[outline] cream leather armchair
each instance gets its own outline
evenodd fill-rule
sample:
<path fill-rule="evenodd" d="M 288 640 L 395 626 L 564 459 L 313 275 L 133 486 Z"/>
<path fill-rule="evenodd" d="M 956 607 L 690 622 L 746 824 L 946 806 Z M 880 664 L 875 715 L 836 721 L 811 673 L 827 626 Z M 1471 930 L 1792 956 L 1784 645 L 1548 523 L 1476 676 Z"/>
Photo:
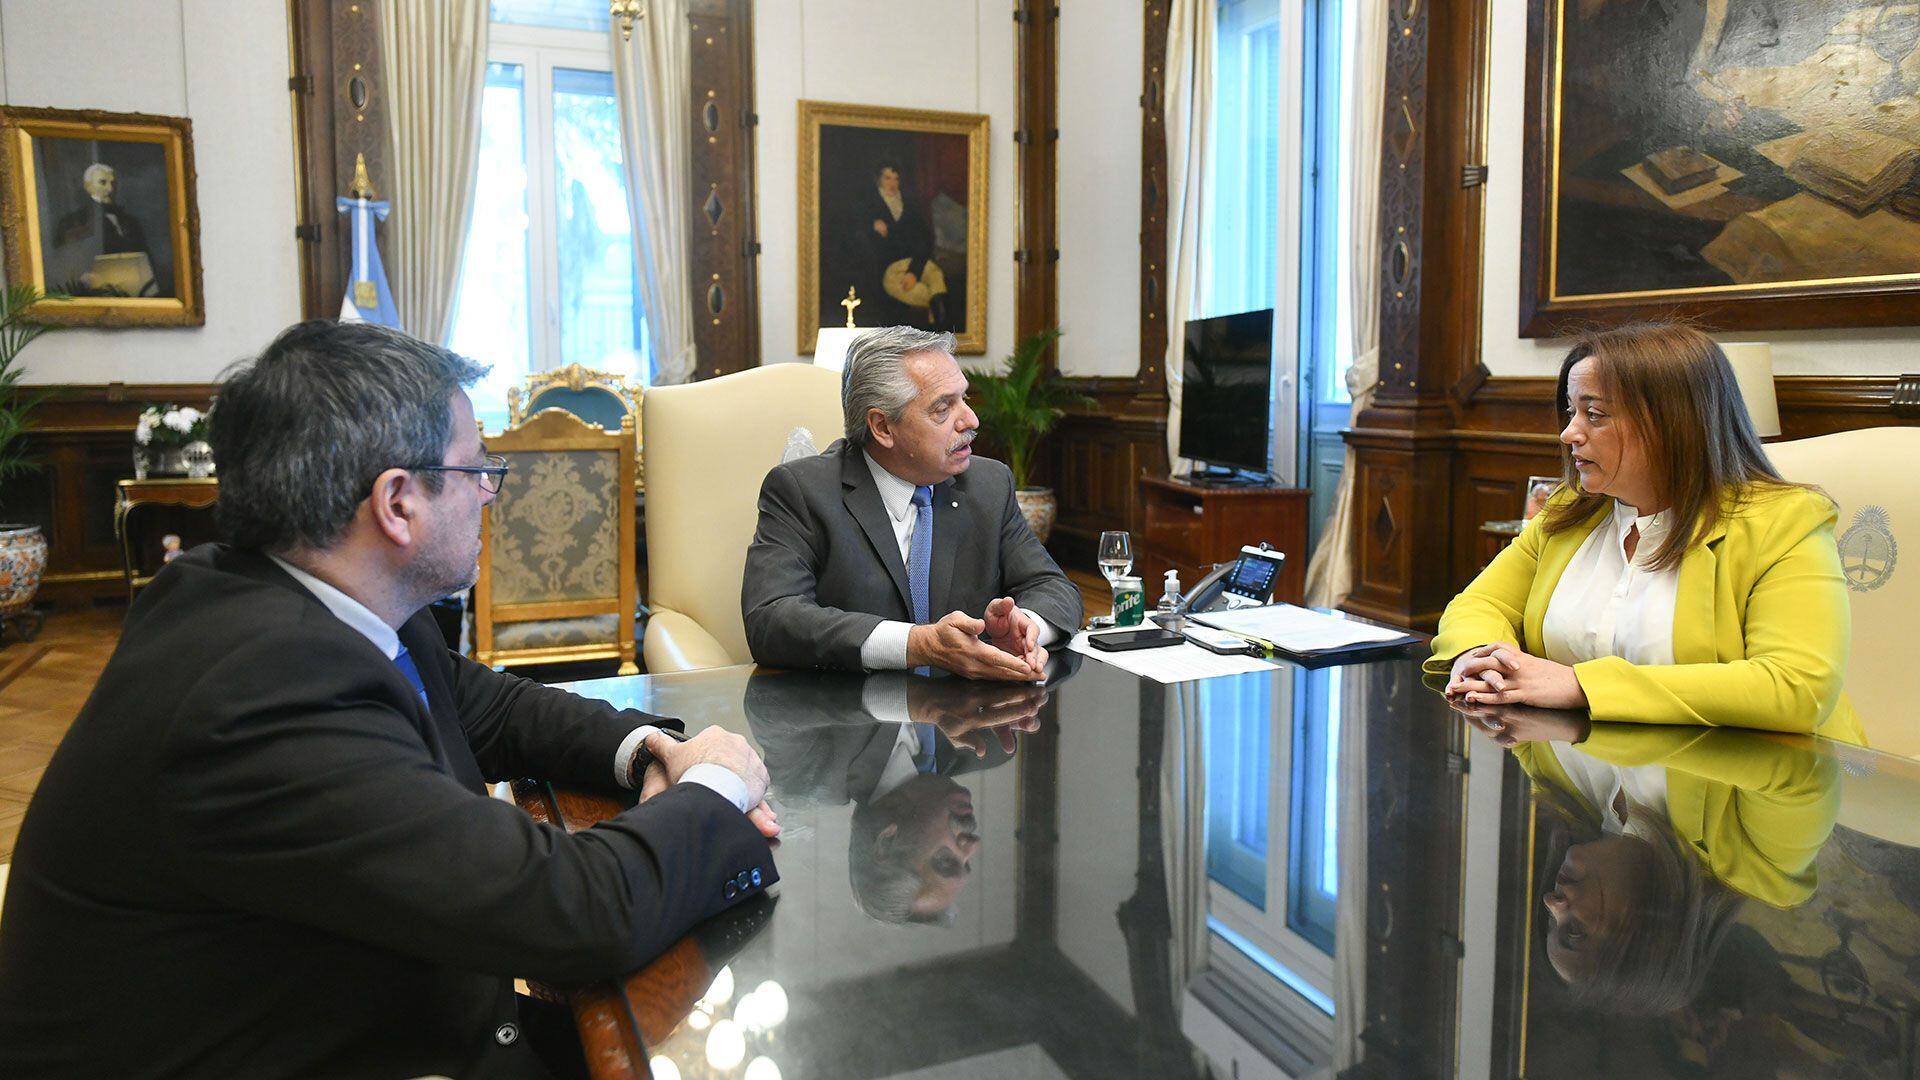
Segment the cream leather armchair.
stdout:
<path fill-rule="evenodd" d="M 781 462 L 794 428 L 805 427 L 822 450 L 843 432 L 839 373 L 803 363 L 777 363 L 699 383 L 650 388 L 643 400 L 643 424 L 649 436 L 644 468 L 647 495 L 646 532 L 651 610 L 642 649 L 647 672 L 656 673 L 751 663 L 741 611 L 741 590 L 746 552 L 756 527 L 758 494 L 766 474 Z"/>
<path fill-rule="evenodd" d="M 1914 615 L 1920 611 L 1920 487 L 1912 479 L 1913 462 L 1920 459 L 1920 427 L 1877 427 L 1770 445 L 1765 450 L 1786 479 L 1821 486 L 1840 508 L 1835 533 L 1847 582 L 1852 616 L 1851 654 L 1844 688 L 1859 715 L 1869 743 L 1874 749 L 1920 758 L 1920 710 L 1915 701 Z"/>

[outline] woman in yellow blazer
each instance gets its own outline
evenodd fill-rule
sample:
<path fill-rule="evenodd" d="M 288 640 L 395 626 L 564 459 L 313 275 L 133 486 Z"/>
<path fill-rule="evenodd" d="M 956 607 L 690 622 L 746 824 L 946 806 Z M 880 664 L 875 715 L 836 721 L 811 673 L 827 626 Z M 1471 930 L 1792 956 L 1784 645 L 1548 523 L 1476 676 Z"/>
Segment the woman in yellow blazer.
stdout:
<path fill-rule="evenodd" d="M 1864 744 L 1860 725 L 1840 692 L 1849 646 L 1849 604 L 1833 535 L 1836 508 L 1821 492 L 1782 480 L 1765 457 L 1721 348 L 1697 330 L 1671 324 L 1643 324 L 1589 335 L 1574 346 L 1561 366 L 1557 392 L 1567 456 L 1564 482 L 1544 508 L 1444 612 L 1425 670 L 1448 677 L 1447 693 L 1473 703 L 1588 709 L 1593 720 L 1720 726 L 1803 732 Z"/>

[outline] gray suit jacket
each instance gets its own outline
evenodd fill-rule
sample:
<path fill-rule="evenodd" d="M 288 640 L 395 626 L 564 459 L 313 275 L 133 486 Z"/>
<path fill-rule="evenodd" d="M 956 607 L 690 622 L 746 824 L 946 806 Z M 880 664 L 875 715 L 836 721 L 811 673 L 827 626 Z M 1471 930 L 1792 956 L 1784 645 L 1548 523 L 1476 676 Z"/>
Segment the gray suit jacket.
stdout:
<path fill-rule="evenodd" d="M 743 618 L 749 647 L 757 663 L 783 667 L 824 667 L 860 670 L 860 646 L 882 620 L 912 621 L 907 575 L 891 525 L 863 453 L 841 439 L 819 455 L 779 465 L 762 482 L 757 531 L 748 553 L 742 589 Z M 976 457 L 967 471 L 933 489 L 933 548 L 929 584 L 930 614 L 935 620 L 956 609 L 979 618 L 990 600 L 1006 595 L 1067 633 L 1078 627 L 1083 610 L 1080 596 L 1026 524 L 1018 510 L 1010 470 L 1000 462 Z"/>

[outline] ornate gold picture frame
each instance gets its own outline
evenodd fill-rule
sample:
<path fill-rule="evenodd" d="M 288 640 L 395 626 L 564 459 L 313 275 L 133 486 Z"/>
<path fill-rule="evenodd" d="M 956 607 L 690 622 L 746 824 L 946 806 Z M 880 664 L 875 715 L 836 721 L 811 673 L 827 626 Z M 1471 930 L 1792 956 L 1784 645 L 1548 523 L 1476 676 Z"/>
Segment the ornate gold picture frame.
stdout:
<path fill-rule="evenodd" d="M 203 325 L 205 321 L 190 120 L 183 118 L 82 110 L 0 107 L 0 237 L 5 240 L 8 280 L 69 297 L 35 304 L 30 316 L 47 324 L 110 327 Z"/>
<path fill-rule="evenodd" d="M 819 327 L 843 325 L 848 317 L 842 302 L 853 299 L 853 322 L 858 326 L 909 325 L 955 333 L 957 353 L 978 354 L 985 352 L 988 194 L 987 185 L 989 117 L 981 115 L 804 101 L 799 101 L 798 200 L 799 291 L 797 337 L 800 352 L 812 353 Z"/>

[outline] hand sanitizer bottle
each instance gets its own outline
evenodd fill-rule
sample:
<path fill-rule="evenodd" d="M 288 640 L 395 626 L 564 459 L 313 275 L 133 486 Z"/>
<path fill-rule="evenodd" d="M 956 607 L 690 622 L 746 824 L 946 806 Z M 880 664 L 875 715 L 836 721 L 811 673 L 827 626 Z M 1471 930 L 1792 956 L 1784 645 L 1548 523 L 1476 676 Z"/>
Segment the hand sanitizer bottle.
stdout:
<path fill-rule="evenodd" d="M 1180 585 L 1177 570 L 1170 569 L 1164 573 L 1164 590 L 1153 616 L 1154 622 L 1168 629 L 1176 629 L 1185 621 L 1179 610 L 1181 602 Z"/>

